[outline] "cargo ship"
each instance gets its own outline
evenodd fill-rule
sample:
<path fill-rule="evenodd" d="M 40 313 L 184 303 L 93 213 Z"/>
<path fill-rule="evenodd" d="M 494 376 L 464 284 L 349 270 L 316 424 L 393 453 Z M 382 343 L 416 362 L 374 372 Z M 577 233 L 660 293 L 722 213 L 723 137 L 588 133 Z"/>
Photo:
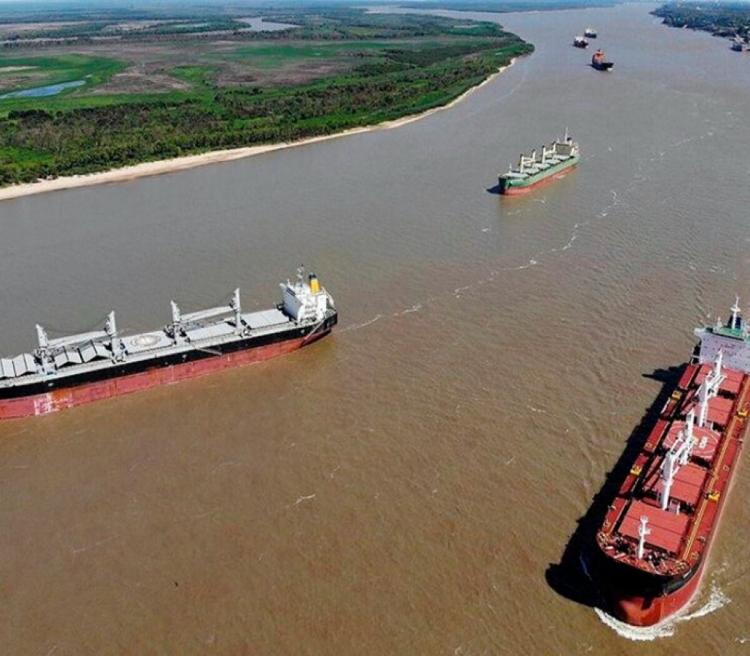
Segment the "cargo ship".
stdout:
<path fill-rule="evenodd" d="M 229 368 L 257 362 L 290 352 L 328 335 L 337 322 L 337 312 L 333 299 L 312 272 L 306 279 L 300 267 L 296 281 L 283 283 L 281 303 L 270 309 L 250 312 L 242 312 L 239 288 L 235 291 L 229 304 L 184 314 L 175 302 L 171 301 L 171 322 L 161 329 L 137 334 L 123 335 L 118 333 L 114 311 L 109 314 L 103 330 L 50 339 L 42 326 L 36 326 L 38 344 L 35 349 L 12 358 L 0 358 L 0 419 L 42 415 L 102 399 L 174 383 Z"/>
<path fill-rule="evenodd" d="M 603 50 L 599 49 L 593 54 L 591 62 L 591 66 L 597 70 L 603 71 L 607 71 L 611 70 L 615 63 L 605 60 L 605 54 Z"/>
<path fill-rule="evenodd" d="M 579 161 L 579 146 L 571 139 L 566 130 L 563 140 L 555 140 L 548 146 L 543 146 L 539 155 L 535 149 L 530 155 L 521 154 L 516 169 L 511 165 L 506 173 L 499 176 L 499 190 L 502 195 L 515 195 L 527 193 L 540 184 L 564 177 Z"/>
<path fill-rule="evenodd" d="M 695 333 L 699 341 L 690 362 L 683 367 L 679 380 L 647 435 L 596 533 L 593 568 L 614 614 L 624 622 L 637 626 L 652 626 L 670 617 L 688 604 L 698 589 L 716 536 L 746 435 L 750 406 L 750 328 L 741 315 L 736 301 L 729 321 L 697 329 Z"/>
<path fill-rule="evenodd" d="M 573 42 L 574 47 L 580 48 L 584 48 L 584 49 L 588 47 L 589 43 L 585 37 L 581 36 L 575 36 Z"/>
<path fill-rule="evenodd" d="M 590 27 L 589 27 L 584 30 L 584 36 L 588 38 L 597 38 L 598 35 L 596 30 Z"/>

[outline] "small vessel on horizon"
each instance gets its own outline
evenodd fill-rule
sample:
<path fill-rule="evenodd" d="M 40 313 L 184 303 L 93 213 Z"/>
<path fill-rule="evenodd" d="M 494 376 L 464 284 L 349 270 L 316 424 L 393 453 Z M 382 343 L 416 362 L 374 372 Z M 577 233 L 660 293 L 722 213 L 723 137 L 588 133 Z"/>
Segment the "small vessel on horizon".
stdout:
<path fill-rule="evenodd" d="M 589 44 L 589 42 L 583 36 L 577 35 L 579 36 L 575 36 L 573 41 L 573 45 L 578 48 L 587 48 Z"/>
<path fill-rule="evenodd" d="M 590 571 L 619 619 L 634 626 L 652 626 L 674 615 L 691 601 L 699 587 L 719 525 L 747 432 L 750 409 L 750 327 L 742 318 L 737 300 L 729 321 L 696 329 L 695 334 L 699 340 L 691 360 L 683 369 L 678 382 L 650 427 L 613 499 L 605 499 L 608 505 L 596 535 Z"/>
<path fill-rule="evenodd" d="M 614 63 L 605 60 L 605 54 L 603 50 L 599 49 L 593 54 L 591 62 L 591 66 L 597 70 L 604 71 L 609 71 L 614 65 Z"/>
<path fill-rule="evenodd" d="M 744 52 L 750 50 L 750 47 L 747 42 L 737 35 L 733 40 L 731 46 L 731 50 L 739 52 Z"/>
<path fill-rule="evenodd" d="M 178 382 L 229 368 L 261 361 L 293 351 L 327 335 L 337 323 L 337 313 L 333 299 L 312 273 L 306 279 L 300 266 L 297 281 L 282 283 L 282 302 L 270 309 L 243 313 L 240 302 L 240 290 L 236 289 L 227 305 L 186 313 L 172 300 L 171 305 L 172 321 L 161 329 L 138 334 L 125 335 L 118 333 L 114 311 L 110 312 L 103 330 L 50 339 L 42 326 L 36 325 L 38 345 L 34 350 L 11 358 L 0 358 L 0 420 L 45 414 L 98 400 Z"/>
<path fill-rule="evenodd" d="M 499 176 L 499 192 L 504 195 L 515 195 L 527 193 L 542 183 L 563 177 L 572 168 L 578 163 L 580 155 L 578 144 L 573 141 L 566 130 L 563 140 L 555 140 L 548 146 L 543 146 L 539 155 L 535 149 L 530 155 L 521 154 L 516 169 L 511 165 L 506 173 Z"/>
<path fill-rule="evenodd" d="M 597 38 L 598 35 L 596 30 L 590 27 L 587 27 L 584 31 L 584 36 L 588 38 Z"/>

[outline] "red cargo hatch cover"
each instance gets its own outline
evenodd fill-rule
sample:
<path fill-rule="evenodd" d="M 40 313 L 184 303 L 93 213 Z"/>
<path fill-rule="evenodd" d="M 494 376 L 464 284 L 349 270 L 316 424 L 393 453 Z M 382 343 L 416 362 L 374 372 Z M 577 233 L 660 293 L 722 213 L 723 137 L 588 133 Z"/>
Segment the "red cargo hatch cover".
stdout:
<path fill-rule="evenodd" d="M 720 390 L 736 395 L 739 391 L 744 374 L 741 372 L 726 368 L 722 368 L 721 372 L 725 379 L 720 385 Z M 695 384 L 699 386 L 710 372 L 713 370 L 713 365 L 703 364 L 700 368 L 695 379 Z"/>
<path fill-rule="evenodd" d="M 636 499 L 631 505 L 622 521 L 619 530 L 620 534 L 632 538 L 637 541 L 639 540 L 638 530 L 641 516 L 646 516 L 648 520 L 648 528 L 652 531 L 646 539 L 646 544 L 664 549 L 673 554 L 677 554 L 683 537 L 687 531 L 689 519 L 688 515 L 665 511 Z"/>

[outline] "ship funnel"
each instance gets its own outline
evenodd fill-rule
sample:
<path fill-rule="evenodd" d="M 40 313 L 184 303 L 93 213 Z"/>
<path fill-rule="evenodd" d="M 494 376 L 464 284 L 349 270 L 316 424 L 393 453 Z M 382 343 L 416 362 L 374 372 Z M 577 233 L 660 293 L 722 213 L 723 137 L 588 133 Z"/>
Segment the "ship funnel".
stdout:
<path fill-rule="evenodd" d="M 318 294 L 320 291 L 320 285 L 319 281 L 317 277 L 314 273 L 309 273 L 309 282 L 310 290 L 312 294 Z"/>

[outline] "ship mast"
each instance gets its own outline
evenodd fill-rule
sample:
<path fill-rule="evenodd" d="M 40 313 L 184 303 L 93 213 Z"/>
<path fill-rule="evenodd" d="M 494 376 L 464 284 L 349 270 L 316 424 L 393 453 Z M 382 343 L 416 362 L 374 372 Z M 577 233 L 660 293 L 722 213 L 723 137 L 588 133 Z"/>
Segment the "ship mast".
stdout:
<path fill-rule="evenodd" d="M 639 538 L 639 542 L 637 552 L 637 556 L 639 560 L 643 559 L 644 554 L 646 537 L 651 534 L 651 529 L 648 528 L 648 517 L 644 515 L 640 517 L 640 523 L 638 531 Z"/>
<path fill-rule="evenodd" d="M 230 304 L 234 311 L 235 323 L 235 333 L 239 335 L 242 331 L 241 303 L 240 300 L 240 289 L 238 288 L 234 290 L 234 291 L 232 300 Z"/>
<path fill-rule="evenodd" d="M 714 368 L 706 377 L 699 387 L 698 394 L 700 406 L 699 413 L 698 426 L 704 428 L 707 418 L 709 401 L 717 395 L 719 387 L 726 377 L 721 373 L 723 358 L 723 351 L 719 350 L 716 357 Z"/>
<path fill-rule="evenodd" d="M 739 296 L 736 296 L 735 304 L 731 307 L 732 317 L 731 324 L 731 328 L 735 329 L 739 329 L 739 314 L 740 310 L 739 303 Z"/>
<path fill-rule="evenodd" d="M 121 339 L 118 337 L 116 325 L 115 311 L 113 309 L 108 316 L 105 325 L 105 331 L 110 338 L 111 348 L 113 360 L 121 360 L 123 356 L 122 349 Z"/>
<path fill-rule="evenodd" d="M 44 328 L 40 325 L 36 323 L 36 327 L 38 342 L 37 356 L 42 366 L 43 373 L 47 374 L 53 372 L 55 369 L 54 361 L 49 357 L 49 342 L 47 334 Z"/>

